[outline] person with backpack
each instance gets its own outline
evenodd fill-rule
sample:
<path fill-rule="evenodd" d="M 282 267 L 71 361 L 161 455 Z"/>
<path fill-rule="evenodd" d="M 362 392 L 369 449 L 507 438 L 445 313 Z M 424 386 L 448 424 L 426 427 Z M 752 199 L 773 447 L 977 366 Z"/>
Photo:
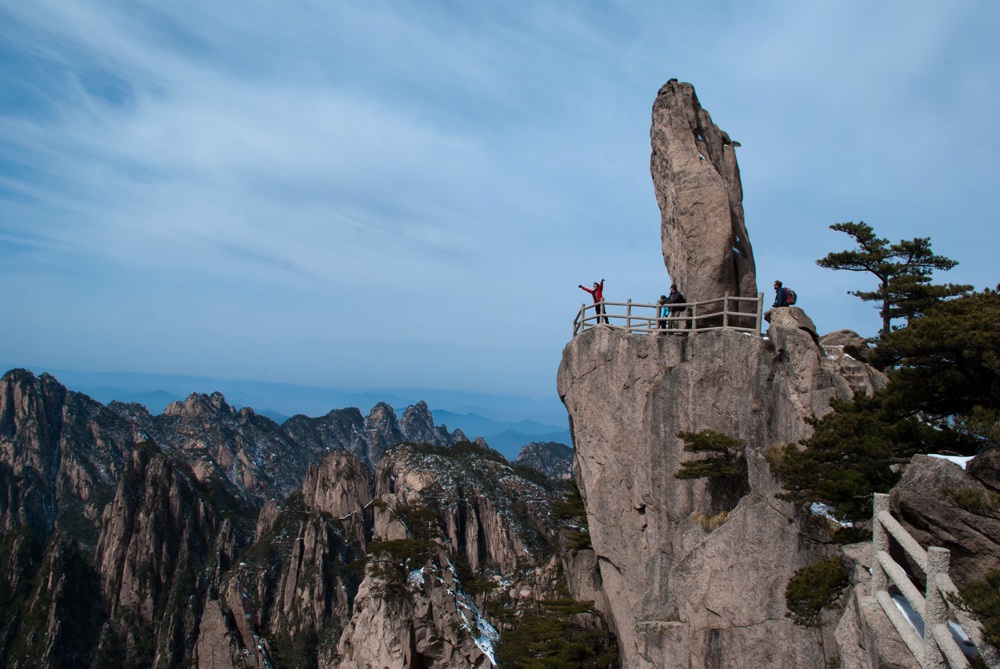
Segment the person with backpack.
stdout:
<path fill-rule="evenodd" d="M 678 319 L 679 315 L 683 313 L 685 307 L 679 307 L 673 306 L 669 308 L 670 318 L 669 328 L 673 329 L 675 327 L 682 329 L 684 328 L 684 323 Z M 666 303 L 670 305 L 682 304 L 686 303 L 686 299 L 678 290 L 676 284 L 670 285 L 670 292 L 666 299 Z"/>
<path fill-rule="evenodd" d="M 593 285 L 593 289 L 589 289 L 580 284 L 578 287 L 591 294 L 595 305 L 596 305 L 595 310 L 598 316 L 597 322 L 598 324 L 603 323 L 608 324 L 609 322 L 604 310 L 603 299 L 603 291 L 604 279 L 602 278 L 599 284 L 596 281 Z"/>
<path fill-rule="evenodd" d="M 796 292 L 788 288 L 785 288 L 780 280 L 776 280 L 773 285 L 776 292 L 775 300 L 771 308 L 764 312 L 763 317 L 765 321 L 769 322 L 773 309 L 785 307 L 789 307 L 795 304 L 797 300 Z"/>
<path fill-rule="evenodd" d="M 788 290 L 783 287 L 782 281 L 776 279 L 773 285 L 776 292 L 776 296 L 771 308 L 787 307 L 792 303 L 789 300 Z"/>

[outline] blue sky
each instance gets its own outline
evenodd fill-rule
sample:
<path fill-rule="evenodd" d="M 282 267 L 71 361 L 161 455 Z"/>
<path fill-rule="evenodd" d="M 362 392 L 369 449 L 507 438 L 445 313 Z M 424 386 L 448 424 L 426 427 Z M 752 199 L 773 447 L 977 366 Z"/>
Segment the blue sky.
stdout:
<path fill-rule="evenodd" d="M 814 259 L 849 245 L 829 224 L 862 219 L 891 240 L 930 235 L 936 251 L 961 263 L 939 279 L 985 287 L 997 285 L 995 198 L 1000 130 L 1000 4 L 993 2 L 375 2 L 121 2 L 0 0 L 0 280 L 5 288 L 0 360 L 37 369 L 155 372 L 333 387 L 399 386 L 552 396 L 560 353 L 585 294 L 576 287 L 605 277 L 607 300 L 654 301 L 669 283 L 660 252 L 659 217 L 648 170 L 650 110 L 658 88 L 672 76 L 692 83 L 716 123 L 738 141 L 747 221 L 762 291 L 782 277 L 823 333 L 844 327 L 872 336 L 880 325 L 875 311 L 844 292 L 872 285 L 868 278 L 819 269 Z"/>

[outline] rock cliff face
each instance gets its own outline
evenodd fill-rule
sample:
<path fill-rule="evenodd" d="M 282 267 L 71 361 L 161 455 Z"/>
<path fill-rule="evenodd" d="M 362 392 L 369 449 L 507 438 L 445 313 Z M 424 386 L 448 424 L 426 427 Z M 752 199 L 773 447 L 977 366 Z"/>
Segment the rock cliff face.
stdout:
<path fill-rule="evenodd" d="M 757 297 L 754 257 L 744 222 L 742 185 L 734 149 L 735 143 L 713 123 L 709 114 L 701 107 L 692 85 L 671 80 L 660 89 L 653 107 L 650 135 L 652 148 L 650 167 L 656 197 L 661 213 L 661 233 L 663 258 L 670 277 L 689 301 L 715 299 L 724 295 Z"/>
<path fill-rule="evenodd" d="M 832 554 L 836 550 L 810 538 L 812 519 L 773 497 L 781 485 L 772 478 L 764 456 L 768 448 L 798 441 L 810 433 L 802 418 L 826 413 L 831 397 L 850 398 L 854 387 L 884 383 L 879 373 L 864 366 L 865 381 L 846 379 L 837 355 L 829 354 L 793 319 L 772 325 L 765 339 L 725 330 L 682 336 L 633 335 L 599 327 L 575 337 L 564 349 L 557 386 L 568 411 L 575 450 L 575 476 L 584 499 L 602 583 L 597 602 L 605 601 L 605 612 L 618 637 L 624 667 L 825 667 L 824 649 L 813 632 L 794 627 L 785 617 L 784 588 L 795 569 Z M 744 440 L 745 480 L 727 487 L 701 480 L 680 480 L 673 476 L 689 457 L 677 432 L 710 429 Z"/>

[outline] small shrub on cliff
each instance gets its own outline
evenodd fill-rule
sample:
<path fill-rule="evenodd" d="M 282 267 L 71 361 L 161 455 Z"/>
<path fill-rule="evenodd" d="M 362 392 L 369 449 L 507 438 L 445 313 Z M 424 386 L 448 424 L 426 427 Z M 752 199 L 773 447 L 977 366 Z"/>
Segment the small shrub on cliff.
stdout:
<path fill-rule="evenodd" d="M 955 450 L 955 434 L 935 429 L 911 416 L 903 417 L 896 411 L 889 408 L 882 393 L 870 396 L 857 392 L 853 402 L 834 399 L 829 403 L 834 410 L 821 418 L 811 417 L 805 421 L 814 428 L 813 435 L 799 444 L 789 444 L 781 449 L 770 450 L 767 455 L 771 471 L 782 478 L 785 491 L 778 498 L 800 504 L 818 502 L 834 507 L 832 513 L 838 520 L 856 522 L 869 520 L 872 512 L 872 492 L 889 492 L 901 477 L 892 465 L 907 462 L 914 454 Z"/>
<path fill-rule="evenodd" d="M 568 547 L 574 551 L 590 549 L 592 547 L 586 511 L 582 496 L 576 483 L 572 480 L 559 482 L 558 487 L 563 494 L 555 503 L 553 507 L 553 517 L 558 521 L 568 522 L 573 527 L 573 531 L 569 538 Z"/>
<path fill-rule="evenodd" d="M 396 602 L 401 601 L 405 595 L 408 575 L 413 571 L 427 565 L 433 557 L 429 544 L 411 539 L 382 541 L 374 541 L 369 544 L 367 560 L 372 576 L 377 580 L 378 585 L 374 590 L 386 600 Z"/>
<path fill-rule="evenodd" d="M 838 555 L 798 569 L 787 584 L 785 595 L 788 612 L 786 616 L 792 618 L 795 624 L 807 627 L 818 626 L 822 610 L 835 604 L 839 598 L 843 589 L 849 585 L 849 575 L 843 563 L 842 557 Z"/>
<path fill-rule="evenodd" d="M 724 510 L 712 515 L 696 514 L 693 519 L 707 531 L 711 532 L 719 528 L 729 519 L 730 511 Z"/>
<path fill-rule="evenodd" d="M 709 457 L 680 463 L 682 468 L 673 475 L 678 479 L 722 478 L 739 476 L 742 472 L 742 457 L 744 442 L 738 439 L 708 429 L 704 429 L 697 433 L 679 431 L 676 436 L 682 439 L 685 443 L 683 450 L 689 452 L 707 454 Z"/>
<path fill-rule="evenodd" d="M 511 628 L 503 633 L 496 657 L 499 666 L 503 669 L 561 669 L 577 668 L 608 669 L 618 666 L 618 650 L 611 636 L 602 629 L 599 616 L 592 607 L 593 602 L 578 602 L 568 597 L 539 603 L 539 610 L 516 621 Z"/>
<path fill-rule="evenodd" d="M 990 490 L 978 490 L 971 488 L 958 489 L 945 486 L 941 490 L 942 494 L 966 510 L 977 515 L 996 519 L 1000 519 L 1000 493 Z"/>
<path fill-rule="evenodd" d="M 405 539 L 382 541 L 374 541 L 369 544 L 365 561 L 379 584 L 375 591 L 388 601 L 399 602 L 405 597 L 408 576 L 412 571 L 422 568 L 432 560 L 436 550 L 440 547 L 440 515 L 430 507 L 418 505 L 405 505 L 396 512 L 408 530 L 409 537 Z"/>
<path fill-rule="evenodd" d="M 995 648 L 1000 649 L 1000 570 L 996 570 L 986 574 L 983 580 L 970 583 L 961 589 L 959 596 L 950 597 L 952 603 L 975 616 L 983 626 L 983 634 L 986 641 Z"/>
<path fill-rule="evenodd" d="M 500 587 L 496 582 L 490 579 L 479 578 L 475 572 L 471 569 L 467 559 L 463 553 L 456 553 L 448 556 L 454 568 L 455 575 L 461 584 L 463 591 L 469 596 L 473 598 L 481 594 L 490 592 Z"/>

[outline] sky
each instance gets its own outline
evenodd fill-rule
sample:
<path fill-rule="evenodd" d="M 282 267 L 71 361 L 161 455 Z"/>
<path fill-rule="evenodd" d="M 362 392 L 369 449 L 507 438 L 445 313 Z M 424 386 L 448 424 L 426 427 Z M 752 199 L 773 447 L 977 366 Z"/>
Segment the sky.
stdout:
<path fill-rule="evenodd" d="M 747 226 L 756 259 L 758 287 L 770 302 L 774 278 L 792 288 L 821 333 L 847 327 L 869 337 L 881 326 L 876 310 L 845 292 L 873 287 L 874 278 L 817 268 L 814 260 L 851 244 L 833 223 L 864 220 L 890 241 L 931 236 L 934 250 L 961 263 L 938 280 L 993 288 L 1000 280 L 995 199 L 1000 128 L 1000 3 L 991 1 L 681 2 L 422 2 L 0 0 L 0 280 L 4 288 L 0 362 L 29 368 L 178 374 L 324 387 L 418 387 L 553 398 L 560 355 L 585 294 L 577 286 L 604 278 L 606 300 L 652 302 L 670 285 L 660 250 L 660 219 L 649 173 L 649 116 L 658 88 L 672 77 L 692 83 L 714 122 L 737 140 Z"/>

